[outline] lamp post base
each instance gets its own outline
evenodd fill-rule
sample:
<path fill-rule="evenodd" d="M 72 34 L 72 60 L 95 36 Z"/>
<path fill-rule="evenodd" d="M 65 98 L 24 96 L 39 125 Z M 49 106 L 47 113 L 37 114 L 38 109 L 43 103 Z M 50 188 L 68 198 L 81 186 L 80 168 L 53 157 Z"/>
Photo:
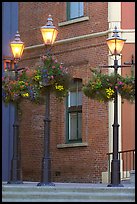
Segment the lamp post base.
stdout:
<path fill-rule="evenodd" d="M 41 182 L 36 185 L 38 186 L 55 186 L 55 184 L 51 182 Z"/>
<path fill-rule="evenodd" d="M 120 173 L 120 160 L 116 159 L 113 159 L 111 163 L 111 170 L 112 168 L 111 175 L 111 183 L 107 185 L 109 186 L 107 187 L 123 187 L 123 184 L 121 184 Z"/>
<path fill-rule="evenodd" d="M 11 184 L 23 184 L 22 177 L 22 173 L 20 161 L 19 159 L 13 158 L 11 162 L 11 173 L 9 181 L 6 183 Z"/>
<path fill-rule="evenodd" d="M 124 187 L 124 185 L 122 184 L 111 184 L 111 183 L 106 186 L 108 187 Z"/>

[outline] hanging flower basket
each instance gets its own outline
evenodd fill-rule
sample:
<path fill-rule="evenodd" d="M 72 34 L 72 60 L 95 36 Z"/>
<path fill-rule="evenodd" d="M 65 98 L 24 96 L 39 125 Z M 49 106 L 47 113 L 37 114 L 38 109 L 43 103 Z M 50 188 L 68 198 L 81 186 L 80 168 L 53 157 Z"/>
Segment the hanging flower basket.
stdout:
<path fill-rule="evenodd" d="M 86 96 L 92 99 L 97 100 L 100 102 L 105 102 L 112 101 L 114 98 L 115 90 L 117 90 L 118 94 L 120 94 L 122 99 L 124 100 L 125 99 L 131 102 L 133 102 L 135 99 L 135 77 L 133 76 L 128 76 L 124 77 L 118 74 L 113 73 L 109 74 L 105 74 L 100 72 L 100 71 L 95 70 L 91 70 L 93 74 L 91 79 L 88 82 L 88 83 L 83 86 L 83 91 Z"/>
<path fill-rule="evenodd" d="M 11 102 L 12 103 L 18 102 L 25 98 L 31 101 L 36 103 L 40 103 L 44 101 L 44 95 L 48 88 L 49 90 L 55 94 L 57 98 L 61 99 L 67 95 L 71 78 L 66 69 L 56 60 L 54 56 L 44 56 L 42 57 L 43 65 L 38 67 L 35 69 L 26 69 L 18 73 L 18 78 L 16 81 L 14 76 L 10 74 L 14 72 L 9 71 L 5 73 L 5 75 L 2 79 L 2 97 L 3 101 L 7 104 Z"/>
<path fill-rule="evenodd" d="M 28 70 L 26 69 L 24 70 L 19 72 L 18 74 L 18 78 L 19 79 L 15 80 L 15 73 L 12 71 L 7 71 L 2 79 L 2 98 L 5 103 L 5 104 L 12 103 L 20 102 L 23 99 L 27 99 L 34 102 L 39 103 L 42 99 L 42 97 L 40 95 L 40 87 L 34 84 L 33 83 L 31 76 L 32 75 L 31 73 L 32 71 L 30 70 L 28 76 Z"/>
<path fill-rule="evenodd" d="M 43 63 L 43 65 L 36 68 L 36 71 L 33 77 L 33 83 L 39 86 L 40 88 L 40 93 L 44 95 L 48 88 L 49 90 L 50 88 L 50 92 L 53 92 L 56 96 L 57 98 L 61 99 L 67 95 L 69 87 L 71 81 L 71 77 L 68 73 L 66 68 L 62 66 L 62 64 L 58 62 L 56 58 L 53 56 L 43 56 L 41 59 Z"/>

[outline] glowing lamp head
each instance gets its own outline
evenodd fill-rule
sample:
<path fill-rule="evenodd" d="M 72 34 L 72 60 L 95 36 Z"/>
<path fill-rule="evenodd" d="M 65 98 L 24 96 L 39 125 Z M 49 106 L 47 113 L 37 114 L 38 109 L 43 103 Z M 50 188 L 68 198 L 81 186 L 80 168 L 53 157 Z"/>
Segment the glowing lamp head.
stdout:
<path fill-rule="evenodd" d="M 10 44 L 10 45 L 13 55 L 15 59 L 20 59 L 22 55 L 24 48 L 24 43 L 20 40 L 20 36 L 18 30 L 15 36 L 15 38 Z"/>
<path fill-rule="evenodd" d="M 115 25 L 115 28 L 113 32 L 114 33 L 112 37 L 107 39 L 106 42 L 107 40 L 107 44 L 110 51 L 112 55 L 120 55 L 121 52 L 123 48 L 124 44 L 126 40 L 127 39 L 123 39 L 119 37 L 117 28 Z"/>
<path fill-rule="evenodd" d="M 58 31 L 55 26 L 54 26 L 52 22 L 53 22 L 53 18 L 52 20 L 51 16 L 50 14 L 47 20 L 47 24 L 46 25 L 41 27 L 41 30 L 40 28 L 43 38 L 45 46 L 46 45 L 52 45 L 54 42 L 57 36 L 58 32 Z"/>

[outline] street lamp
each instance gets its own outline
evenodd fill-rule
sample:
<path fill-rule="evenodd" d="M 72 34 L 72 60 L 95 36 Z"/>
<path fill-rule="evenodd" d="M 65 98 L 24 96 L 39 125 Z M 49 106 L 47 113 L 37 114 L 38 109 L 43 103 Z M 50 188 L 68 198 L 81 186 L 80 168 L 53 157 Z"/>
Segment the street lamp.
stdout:
<path fill-rule="evenodd" d="M 47 24 L 44 26 L 43 26 L 40 28 L 44 42 L 45 45 L 52 45 L 54 42 L 57 36 L 58 32 L 58 31 L 54 25 L 53 24 L 53 20 L 51 16 L 50 14 L 47 20 Z"/>
<path fill-rule="evenodd" d="M 51 123 L 50 116 L 50 85 L 47 85 L 45 95 L 45 106 L 46 104 L 45 111 L 44 128 L 44 153 L 42 161 L 42 167 L 41 178 L 41 182 L 36 185 L 38 186 L 43 186 L 47 185 L 54 186 L 55 184 L 51 182 L 51 165 L 50 148 L 50 121 Z M 49 45 L 51 49 L 51 47 L 57 37 L 58 31 L 52 22 L 54 22 L 50 14 L 47 20 L 47 24 L 45 26 L 41 27 L 41 32 L 43 37 L 44 43 L 46 47 L 46 49 Z M 50 53 L 50 48 L 47 52 L 46 55 L 49 55 Z"/>
<path fill-rule="evenodd" d="M 116 88 L 114 91 L 114 124 L 112 125 L 113 127 L 113 158 L 111 164 L 111 183 L 107 185 L 109 186 L 107 187 L 116 187 L 123 186 L 120 182 L 120 161 L 118 157 L 118 148 L 119 132 L 118 115 L 118 93 Z M 118 64 L 117 55 L 121 55 L 120 54 L 123 48 L 123 46 L 126 40 L 119 37 L 117 28 L 116 26 L 113 32 L 114 33 L 112 37 L 107 39 L 107 44 L 112 55 L 114 55 L 114 65 L 109 67 L 113 67 L 114 69 L 114 73 L 117 74 L 118 68 L 123 66 L 119 66 Z M 117 84 L 117 80 L 116 78 L 116 82 Z"/>
<path fill-rule="evenodd" d="M 19 126 L 18 109 L 18 102 L 16 102 L 15 105 L 15 113 L 14 118 L 15 116 L 13 127 L 13 156 L 11 162 L 11 166 L 10 179 L 8 182 L 8 184 L 20 184 L 24 183 L 22 182 L 21 161 L 21 149 L 19 133 Z M 14 64 L 15 62 L 14 70 L 11 71 L 15 71 L 15 80 L 19 79 L 18 78 L 18 71 L 22 69 L 23 68 L 18 68 L 17 64 L 18 62 L 21 58 L 24 48 L 24 44 L 20 39 L 20 35 L 18 31 L 17 32 L 15 36 L 15 38 L 10 44 L 11 50 L 13 54 L 14 58 Z"/>

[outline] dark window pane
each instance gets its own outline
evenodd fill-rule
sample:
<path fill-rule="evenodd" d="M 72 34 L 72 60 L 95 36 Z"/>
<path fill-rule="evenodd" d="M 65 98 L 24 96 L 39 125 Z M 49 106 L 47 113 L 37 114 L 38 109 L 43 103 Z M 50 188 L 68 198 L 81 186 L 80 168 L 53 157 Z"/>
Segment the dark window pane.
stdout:
<path fill-rule="evenodd" d="M 77 113 L 70 113 L 69 116 L 69 140 L 76 140 L 77 138 Z"/>
<path fill-rule="evenodd" d="M 77 141 L 81 141 L 82 137 L 82 90 L 81 92 L 82 86 L 82 80 L 80 79 L 74 79 L 74 82 L 73 80 L 72 85 L 69 93 L 67 99 L 67 117 L 68 125 L 67 123 L 68 137 L 68 141 L 72 142 L 72 141 L 76 142 Z"/>
<path fill-rule="evenodd" d="M 74 140 L 81 139 L 82 133 L 82 113 L 70 113 L 69 116 L 69 140 Z"/>
<path fill-rule="evenodd" d="M 82 92 L 80 90 L 77 94 L 77 105 L 82 105 Z"/>
<path fill-rule="evenodd" d="M 68 107 L 75 106 L 76 106 L 77 102 L 77 92 L 70 92 L 68 96 Z"/>
<path fill-rule="evenodd" d="M 78 113 L 78 139 L 81 139 L 82 137 L 82 113 Z"/>

